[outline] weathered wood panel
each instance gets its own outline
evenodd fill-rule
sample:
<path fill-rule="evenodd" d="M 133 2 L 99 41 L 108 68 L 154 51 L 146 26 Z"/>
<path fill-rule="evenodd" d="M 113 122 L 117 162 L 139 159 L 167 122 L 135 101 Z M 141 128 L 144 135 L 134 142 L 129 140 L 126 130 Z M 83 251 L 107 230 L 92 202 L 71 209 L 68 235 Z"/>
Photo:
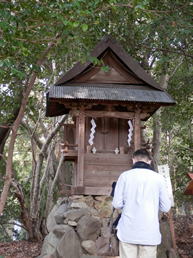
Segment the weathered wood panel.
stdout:
<path fill-rule="evenodd" d="M 97 83 L 101 83 L 101 82 L 105 83 L 109 83 L 136 84 L 144 84 L 144 82 L 137 77 L 131 70 L 127 69 L 126 68 L 120 61 L 112 51 L 108 50 L 102 58 L 104 64 L 108 66 L 109 67 L 109 71 L 105 72 L 99 67 L 93 67 L 92 69 L 88 69 L 85 73 L 81 74 L 73 79 L 71 82 Z"/>
<path fill-rule="evenodd" d="M 133 119 L 134 117 L 134 113 L 132 112 L 125 112 L 109 111 L 84 111 L 85 116 L 88 117 L 96 117 L 94 118 L 101 117 L 109 117 L 114 118 L 129 119 Z M 80 111 L 76 110 L 75 111 L 71 111 L 70 114 L 74 116 L 79 116 Z"/>
<path fill-rule="evenodd" d="M 117 147 L 123 153 L 128 153 L 129 147 L 127 142 L 128 134 L 128 120 L 115 118 L 110 118 L 104 117 L 102 118 L 95 118 L 96 125 L 94 137 L 94 142 L 93 146 L 97 149 L 97 152 L 112 153 L 114 152 Z M 91 118 L 86 118 L 86 145 L 89 145 L 88 142 L 90 134 L 91 125 L 90 122 Z"/>
<path fill-rule="evenodd" d="M 111 187 L 87 187 L 87 185 L 84 189 L 84 193 L 82 194 L 91 195 L 110 195 L 111 191 Z"/>
<path fill-rule="evenodd" d="M 111 187 L 112 183 L 112 182 L 117 181 L 117 180 L 119 176 L 123 171 L 128 170 L 131 166 L 131 156 L 130 156 L 126 154 L 117 154 L 119 155 L 111 154 L 86 154 L 85 157 L 84 178 L 84 186 L 95 187 Z"/>
<path fill-rule="evenodd" d="M 121 154 L 123 155 L 117 154 L 119 155 L 111 154 L 106 154 L 108 155 L 100 154 L 95 154 L 87 153 L 89 154 L 85 154 L 85 163 L 100 164 L 112 164 L 111 162 L 115 163 L 116 164 L 128 164 L 129 167 L 132 157 L 130 155 L 126 154 Z"/>
<path fill-rule="evenodd" d="M 70 144 L 74 144 L 76 140 L 76 128 L 75 124 L 64 124 L 64 142 L 68 142 Z"/>
<path fill-rule="evenodd" d="M 128 131 L 129 127 L 128 124 L 128 120 L 123 119 L 119 119 L 118 130 L 118 137 L 119 147 L 120 151 L 124 151 L 126 154 L 128 151 L 128 149 L 129 147 L 127 142 L 128 138 Z M 122 149 L 124 150 L 121 150 Z"/>

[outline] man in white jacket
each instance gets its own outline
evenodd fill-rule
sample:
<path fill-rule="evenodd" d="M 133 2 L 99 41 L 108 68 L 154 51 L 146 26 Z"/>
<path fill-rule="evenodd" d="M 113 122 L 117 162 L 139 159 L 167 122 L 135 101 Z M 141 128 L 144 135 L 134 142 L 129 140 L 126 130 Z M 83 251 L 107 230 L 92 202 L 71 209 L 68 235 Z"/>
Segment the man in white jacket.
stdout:
<path fill-rule="evenodd" d="M 166 212 L 170 211 L 171 204 L 164 179 L 161 175 L 152 170 L 151 165 L 150 167 L 151 159 L 147 150 L 143 149 L 139 149 L 133 153 L 133 165 L 132 169 L 124 172 L 120 175 L 115 188 L 113 203 L 114 208 L 118 209 L 122 209 L 122 214 L 117 226 L 117 236 L 119 240 L 119 246 L 120 258 L 156 258 L 157 252 L 157 247 L 161 242 L 161 236 L 159 226 L 159 211 Z"/>

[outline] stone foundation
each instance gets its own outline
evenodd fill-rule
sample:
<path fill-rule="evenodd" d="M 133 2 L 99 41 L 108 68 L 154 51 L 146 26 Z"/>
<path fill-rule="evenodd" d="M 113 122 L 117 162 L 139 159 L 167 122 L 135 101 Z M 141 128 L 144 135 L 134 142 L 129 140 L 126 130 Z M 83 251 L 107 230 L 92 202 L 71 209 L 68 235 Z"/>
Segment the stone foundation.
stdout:
<path fill-rule="evenodd" d="M 109 239 L 110 231 L 109 222 L 116 218 L 118 214 L 114 213 L 112 219 L 112 198 L 108 196 L 75 196 L 77 195 L 66 198 L 60 199 L 53 208 L 47 219 L 47 228 L 49 233 L 44 240 L 40 258 L 90 258 L 111 257 L 113 256 L 108 256 L 105 253 L 109 245 Z"/>
<path fill-rule="evenodd" d="M 112 213 L 112 198 L 108 196 L 79 196 L 75 195 L 67 198 L 59 199 L 49 215 L 47 221 L 47 227 L 49 234 L 45 237 L 42 249 L 41 254 L 38 258 L 102 258 L 119 257 L 117 256 L 110 256 L 108 252 L 110 231 L 109 221 L 113 221 L 117 218 L 118 214 L 117 212 Z M 169 224 L 167 220 L 161 220 L 162 244 L 158 248 L 157 258 L 177 258 L 178 256 L 172 247 L 172 242 Z M 115 239 L 115 245 L 118 250 L 118 241 Z"/>

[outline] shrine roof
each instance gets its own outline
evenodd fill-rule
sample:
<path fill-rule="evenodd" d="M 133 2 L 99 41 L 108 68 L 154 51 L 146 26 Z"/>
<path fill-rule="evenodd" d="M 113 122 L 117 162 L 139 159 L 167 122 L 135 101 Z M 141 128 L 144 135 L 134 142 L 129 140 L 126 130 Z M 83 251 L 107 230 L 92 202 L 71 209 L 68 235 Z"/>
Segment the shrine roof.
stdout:
<path fill-rule="evenodd" d="M 103 38 L 103 40 L 96 45 L 95 49 L 91 52 L 90 56 L 95 57 L 100 60 L 104 65 L 108 67 L 108 71 L 104 71 L 102 68 L 102 64 L 97 66 L 90 62 L 83 64 L 79 62 L 70 70 L 65 74 L 51 87 L 47 93 L 47 107 L 46 116 L 53 116 L 60 115 L 64 113 L 68 113 L 69 110 L 65 109 L 64 102 L 68 101 L 72 103 L 78 101 L 101 101 L 134 102 L 147 103 L 151 105 L 151 103 L 156 103 L 155 111 L 159 106 L 168 105 L 172 105 L 176 103 L 169 94 L 163 90 L 155 80 L 113 39 L 108 36 Z"/>
<path fill-rule="evenodd" d="M 53 86 L 48 93 L 49 99 L 63 99 L 86 100 L 84 99 L 93 100 L 111 100 L 116 101 L 139 102 L 147 102 L 158 103 L 168 105 L 174 104 L 175 102 L 166 92 L 157 90 L 149 89 L 145 89 L 139 86 L 134 85 L 129 87 L 124 85 L 111 85 L 111 87 L 108 85 L 104 86 L 104 85 L 96 85 L 81 85 L 79 86 L 65 85 L 65 87 L 61 86 Z"/>
<path fill-rule="evenodd" d="M 118 42 L 109 36 L 105 36 L 95 47 L 93 51 L 90 54 L 91 57 L 95 57 L 99 59 L 101 59 L 105 52 L 109 50 L 116 55 L 125 68 L 131 71 L 136 77 L 140 79 L 146 84 L 158 89 L 163 90 L 157 82 L 141 67 L 139 63 L 126 52 Z M 83 73 L 90 68 L 94 64 L 90 61 L 89 61 L 85 63 L 78 62 L 56 82 L 55 85 L 64 85 L 64 86 L 78 76 Z"/>

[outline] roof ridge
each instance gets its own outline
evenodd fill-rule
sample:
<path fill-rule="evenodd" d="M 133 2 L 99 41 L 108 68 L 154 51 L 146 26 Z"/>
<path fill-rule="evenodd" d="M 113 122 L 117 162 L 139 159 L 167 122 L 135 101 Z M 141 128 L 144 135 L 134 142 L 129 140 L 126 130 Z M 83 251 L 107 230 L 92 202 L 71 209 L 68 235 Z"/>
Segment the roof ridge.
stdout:
<path fill-rule="evenodd" d="M 146 72 L 134 58 L 130 56 L 118 42 L 110 35 L 105 35 L 100 42 L 98 42 L 94 49 L 91 52 L 91 56 L 98 57 L 104 53 L 109 47 L 117 57 L 121 60 L 123 64 L 133 72 L 138 78 L 142 80 L 149 85 L 153 87 L 162 91 L 164 91 L 154 79 Z M 67 83 L 74 78 L 82 73 L 91 65 L 93 65 L 91 61 L 89 61 L 83 64 L 79 62 L 78 62 L 55 83 L 55 86 L 65 84 Z"/>

